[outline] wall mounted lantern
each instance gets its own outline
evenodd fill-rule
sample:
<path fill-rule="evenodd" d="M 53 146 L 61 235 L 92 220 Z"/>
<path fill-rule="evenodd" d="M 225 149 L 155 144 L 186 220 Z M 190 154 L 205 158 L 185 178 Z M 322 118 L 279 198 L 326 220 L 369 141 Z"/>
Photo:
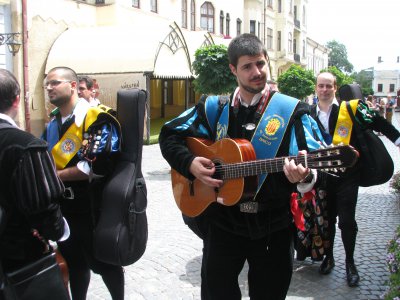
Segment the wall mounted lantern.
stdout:
<path fill-rule="evenodd" d="M 15 55 L 15 54 L 19 52 L 21 45 L 21 44 L 16 38 L 21 34 L 19 33 L 0 33 L 0 46 L 6 44 L 10 53 L 12 53 L 14 57 Z"/>

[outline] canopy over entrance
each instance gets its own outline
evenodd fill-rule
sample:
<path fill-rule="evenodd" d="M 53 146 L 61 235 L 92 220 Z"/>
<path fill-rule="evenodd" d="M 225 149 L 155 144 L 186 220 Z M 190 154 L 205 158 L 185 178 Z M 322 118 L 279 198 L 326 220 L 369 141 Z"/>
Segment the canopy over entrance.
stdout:
<path fill-rule="evenodd" d="M 195 51 L 202 46 L 214 44 L 214 40 L 207 31 L 182 33 L 177 23 L 169 25 L 145 27 L 141 28 L 133 27 L 109 26 L 78 28 L 70 28 L 60 35 L 51 48 L 45 69 L 46 75 L 51 68 L 58 66 L 66 66 L 71 68 L 79 74 L 104 74 L 127 73 L 145 73 L 157 78 L 193 78 L 192 66 Z"/>

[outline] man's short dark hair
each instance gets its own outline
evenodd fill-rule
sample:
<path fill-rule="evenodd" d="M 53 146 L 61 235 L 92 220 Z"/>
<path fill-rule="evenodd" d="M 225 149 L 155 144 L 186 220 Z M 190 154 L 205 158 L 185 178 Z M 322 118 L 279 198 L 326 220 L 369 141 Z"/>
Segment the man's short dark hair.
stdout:
<path fill-rule="evenodd" d="M 265 57 L 269 63 L 269 60 L 265 46 L 263 44 L 259 38 L 253 34 L 245 33 L 236 37 L 231 41 L 229 45 L 228 50 L 229 63 L 236 67 L 238 62 L 239 58 L 246 55 L 251 56 L 259 55 L 261 52 Z"/>
<path fill-rule="evenodd" d="M 94 85 L 94 83 L 91 77 L 87 76 L 88 75 L 78 76 L 79 82 L 80 82 L 84 81 L 88 90 L 92 89 Z"/>
<path fill-rule="evenodd" d="M 65 80 L 69 80 L 74 81 L 78 83 L 78 77 L 75 71 L 68 67 L 62 66 L 57 66 L 59 67 L 55 67 L 50 70 L 49 70 L 48 74 L 49 74 L 55 71 L 61 70 L 62 73 Z"/>
<path fill-rule="evenodd" d="M 4 113 L 6 111 L 11 107 L 15 99 L 20 93 L 20 86 L 17 80 L 13 74 L 7 70 L 5 69 L 0 69 L 0 112 Z"/>

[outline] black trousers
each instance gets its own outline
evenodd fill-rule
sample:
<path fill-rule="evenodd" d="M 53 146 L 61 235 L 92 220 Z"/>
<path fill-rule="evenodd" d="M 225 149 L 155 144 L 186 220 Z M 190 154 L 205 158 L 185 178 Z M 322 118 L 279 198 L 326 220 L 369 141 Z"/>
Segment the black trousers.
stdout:
<path fill-rule="evenodd" d="M 113 300 L 124 300 L 124 276 L 122 267 L 108 264 L 100 261 L 94 257 L 93 244 L 93 222 L 90 214 L 64 214 L 70 227 L 71 235 L 66 241 L 58 243 L 59 248 L 62 255 L 66 260 L 68 267 L 72 300 L 85 300 L 90 280 L 90 270 L 98 274 L 100 274 L 111 295 Z"/>
<path fill-rule="evenodd" d="M 359 186 L 360 176 L 359 172 L 352 172 L 351 174 L 347 174 L 346 177 L 341 178 L 329 177 L 327 187 L 328 207 L 329 229 L 329 234 L 331 243 L 327 253 L 328 256 L 333 256 L 333 250 L 337 218 L 339 222 L 338 226 L 341 231 L 341 236 L 346 256 L 346 262 L 350 263 L 354 263 L 354 254 L 356 239 L 358 228 L 355 218 Z"/>
<path fill-rule="evenodd" d="M 201 273 L 202 277 L 201 292 L 202 299 L 230 300 L 241 299 L 241 294 L 238 282 L 238 277 L 247 259 L 249 268 L 248 273 L 249 295 L 252 300 L 262 299 L 264 300 L 269 299 L 274 300 L 285 299 L 292 276 L 293 262 L 292 232 L 288 229 L 282 230 L 260 239 L 253 240 L 224 231 L 215 226 L 210 226 L 209 230 L 204 240 L 202 267 Z"/>

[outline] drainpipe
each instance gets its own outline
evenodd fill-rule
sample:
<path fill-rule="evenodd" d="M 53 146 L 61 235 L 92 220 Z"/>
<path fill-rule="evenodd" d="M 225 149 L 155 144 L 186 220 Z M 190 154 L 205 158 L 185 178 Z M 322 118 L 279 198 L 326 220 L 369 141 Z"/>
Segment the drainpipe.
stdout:
<path fill-rule="evenodd" d="M 28 57 L 28 40 L 27 17 L 27 5 L 26 0 L 22 0 L 22 12 L 23 20 L 22 18 L 23 26 L 23 70 L 24 92 L 24 100 L 25 122 L 25 130 L 31 133 L 30 119 L 30 115 L 29 94 L 29 90 Z"/>

